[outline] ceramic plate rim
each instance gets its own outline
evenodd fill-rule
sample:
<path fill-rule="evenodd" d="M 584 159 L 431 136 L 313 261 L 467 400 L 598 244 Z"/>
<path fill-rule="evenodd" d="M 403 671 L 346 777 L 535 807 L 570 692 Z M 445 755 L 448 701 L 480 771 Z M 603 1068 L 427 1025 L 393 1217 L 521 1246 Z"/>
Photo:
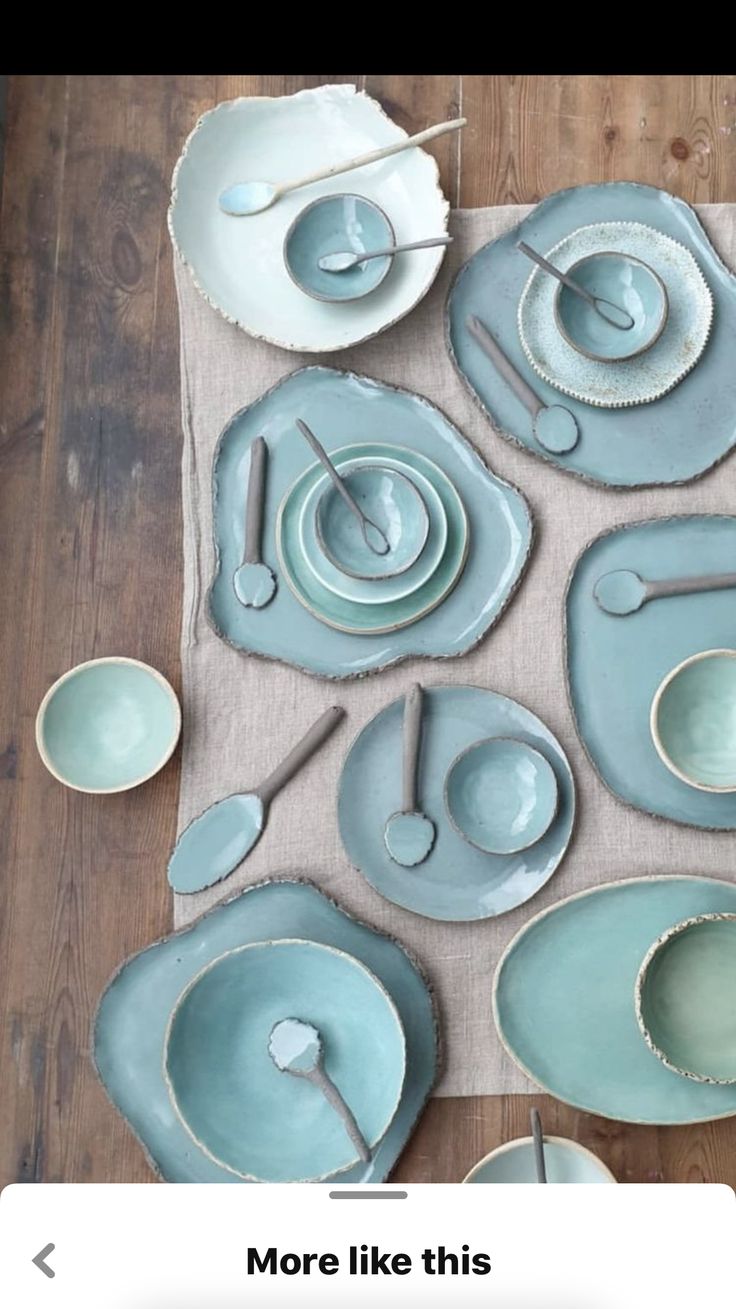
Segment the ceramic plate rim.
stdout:
<path fill-rule="evenodd" d="M 543 1139 L 545 1143 L 553 1143 L 568 1148 L 595 1162 L 599 1170 L 605 1175 L 608 1182 L 618 1184 L 617 1178 L 602 1160 L 591 1150 L 572 1138 L 562 1137 L 544 1132 Z M 502 1155 L 513 1152 L 521 1145 L 533 1145 L 535 1139 L 530 1136 L 514 1138 L 491 1150 L 474 1164 L 470 1170 L 462 1180 L 462 1184 L 470 1183 L 477 1172 L 493 1160 Z"/>

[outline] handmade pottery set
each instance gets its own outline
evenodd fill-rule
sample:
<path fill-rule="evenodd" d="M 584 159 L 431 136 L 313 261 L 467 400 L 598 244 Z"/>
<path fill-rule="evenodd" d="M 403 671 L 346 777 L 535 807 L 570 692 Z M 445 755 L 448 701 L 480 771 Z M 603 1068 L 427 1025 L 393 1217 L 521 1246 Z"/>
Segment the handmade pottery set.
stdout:
<path fill-rule="evenodd" d="M 250 888 L 124 964 L 103 995 L 94 1026 L 94 1061 L 105 1086 L 164 1178 L 175 1181 L 380 1181 L 390 1173 L 437 1078 L 439 1037 L 434 1001 L 423 971 L 398 942 L 351 918 L 311 883 L 279 878 Z M 327 680 L 366 675 L 410 656 L 462 656 L 487 634 L 520 583 L 533 538 L 526 500 L 490 471 L 466 437 L 424 397 L 322 365 L 297 369 L 226 425 L 213 464 L 216 568 L 205 603 L 213 629 L 235 649 L 280 660 Z M 516 228 L 474 254 L 454 281 L 447 303 L 447 346 L 458 372 L 502 433 L 561 469 L 607 485 L 633 487 L 692 479 L 725 455 L 736 440 L 736 371 L 728 363 L 736 322 L 734 285 L 688 205 L 652 188 L 613 183 L 551 195 Z M 169 224 L 176 251 L 210 305 L 250 334 L 298 352 L 343 349 L 389 328 L 426 294 L 443 259 L 448 211 L 433 161 L 367 98 L 348 87 L 327 87 L 288 98 L 231 101 L 203 116 L 175 168 Z M 693 1123 L 736 1113 L 736 885 L 710 878 L 657 876 L 618 881 L 565 899 L 526 922 L 497 966 L 492 1004 L 498 1035 L 515 1062 L 541 1089 L 578 1108 L 628 1122 Z M 564 599 L 568 690 L 573 717 L 592 766 L 621 801 L 677 823 L 736 830 L 736 657 L 733 606 L 736 517 L 695 515 L 626 524 L 591 541 L 576 563 Z M 337 800 L 339 831 L 349 863 L 388 901 L 443 922 L 491 918 L 527 902 L 564 859 L 575 821 L 575 784 L 563 748 L 544 723 L 521 704 L 482 686 L 415 683 L 362 727 L 343 760 Z M 37 739 L 44 762 L 62 783 L 104 793 L 137 785 L 163 766 L 175 747 L 182 720 L 174 692 L 157 672 L 128 659 L 81 664 L 52 686 L 38 712 Z M 228 878 L 262 835 L 272 800 L 340 724 L 344 711 L 333 705 L 253 791 L 221 798 L 181 833 L 168 865 L 171 887 L 187 895 Z M 471 1170 L 466 1182 L 614 1181 L 600 1161 L 576 1143 L 542 1135 L 537 1116 L 531 1138 L 505 1144 Z M 461 120 L 420 134 L 419 142 L 463 126 Z"/>

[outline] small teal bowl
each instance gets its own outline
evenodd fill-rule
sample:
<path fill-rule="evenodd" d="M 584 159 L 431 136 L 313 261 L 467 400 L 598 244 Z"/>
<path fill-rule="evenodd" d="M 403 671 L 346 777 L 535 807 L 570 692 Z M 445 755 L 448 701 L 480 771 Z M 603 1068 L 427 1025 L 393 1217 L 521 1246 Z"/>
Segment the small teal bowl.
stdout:
<path fill-rule="evenodd" d="M 319 259 L 325 255 L 350 250 L 361 254 L 397 244 L 394 229 L 388 217 L 377 204 L 359 195 L 342 193 L 322 197 L 312 202 L 296 216 L 286 234 L 283 250 L 285 264 L 290 277 L 300 289 L 313 298 L 334 303 L 354 301 L 374 291 L 385 280 L 393 261 L 393 255 L 374 259 L 343 272 L 328 272 L 319 267 Z"/>
<path fill-rule="evenodd" d="M 698 653 L 679 664 L 664 678 L 653 699 L 650 716 L 651 735 L 657 752 L 668 769 L 679 779 L 695 789 L 716 793 L 736 793 L 736 650 L 716 649 Z"/>
<path fill-rule="evenodd" d="M 544 1135 L 545 1164 L 548 1182 L 585 1184 L 598 1183 L 615 1183 L 616 1179 L 604 1164 L 591 1151 L 569 1139 Z M 505 1143 L 476 1164 L 464 1179 L 465 1184 L 513 1184 L 537 1182 L 533 1138 L 527 1137 Z"/>
<path fill-rule="evenodd" d="M 160 770 L 174 752 L 181 730 L 181 709 L 171 685 L 159 672 L 142 662 L 123 657 L 106 657 L 83 663 L 60 677 L 45 695 L 36 718 L 36 743 L 43 762 L 55 778 L 72 789 L 95 794 L 118 793 L 142 784 Z"/>
<path fill-rule="evenodd" d="M 331 482 L 319 499 L 315 509 L 315 528 L 319 546 L 331 564 L 349 577 L 365 580 L 380 580 L 394 577 L 408 570 L 421 556 L 429 535 L 429 514 L 424 497 L 414 482 L 405 474 L 389 466 L 367 464 L 342 474 L 345 486 L 363 512 L 386 535 L 390 548 L 386 554 L 378 555 L 366 544 L 359 521 Z"/>
<path fill-rule="evenodd" d="M 513 854 L 536 844 L 547 832 L 557 812 L 558 790 L 555 773 L 546 758 L 534 747 L 514 738 L 494 737 L 479 741 L 461 752 L 450 766 L 445 783 L 445 804 L 449 819 L 459 834 L 477 848 L 487 853 Z"/>
<path fill-rule="evenodd" d="M 555 318 L 558 329 L 567 342 L 580 353 L 591 359 L 602 362 L 619 362 L 636 357 L 652 347 L 664 330 L 669 310 L 667 290 L 659 275 L 644 262 L 634 257 L 615 252 L 600 252 L 584 257 L 566 271 L 580 286 L 591 294 L 604 298 L 626 310 L 635 321 L 630 330 L 621 330 L 609 324 L 585 301 L 562 283 L 558 285 L 555 297 Z"/>

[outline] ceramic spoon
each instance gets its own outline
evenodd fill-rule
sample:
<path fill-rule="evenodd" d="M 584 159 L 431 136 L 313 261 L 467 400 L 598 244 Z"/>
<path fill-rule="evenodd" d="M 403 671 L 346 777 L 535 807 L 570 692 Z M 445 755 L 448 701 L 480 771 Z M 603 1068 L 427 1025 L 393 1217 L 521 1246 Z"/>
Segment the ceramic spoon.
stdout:
<path fill-rule="evenodd" d="M 418 684 L 413 684 L 405 700 L 403 728 L 403 755 L 402 810 L 391 815 L 387 821 L 384 831 L 385 844 L 392 859 L 401 866 L 412 867 L 424 861 L 428 856 L 433 846 L 436 832 L 434 823 L 417 809 L 417 774 L 422 716 L 422 687 Z"/>
<path fill-rule="evenodd" d="M 301 419 L 297 419 L 295 424 L 327 471 L 336 489 L 361 525 L 362 534 L 367 546 L 377 555 L 385 555 L 390 549 L 390 543 L 378 525 L 366 516 L 347 489 L 344 482 L 321 444 L 311 430 Z"/>
<path fill-rule="evenodd" d="M 636 572 L 629 570 L 616 570 L 601 576 L 594 586 L 594 597 L 600 608 L 611 615 L 626 616 L 636 612 L 652 599 L 736 588 L 736 573 L 715 574 L 673 579 L 651 580 L 642 579 Z"/>
<path fill-rule="evenodd" d="M 530 1116 L 534 1148 L 536 1176 L 537 1183 L 547 1183 L 542 1124 L 539 1112 L 536 1108 L 532 1108 Z"/>
<path fill-rule="evenodd" d="M 269 1042 L 269 1053 L 277 1068 L 281 1071 L 306 1080 L 320 1090 L 328 1104 L 339 1116 L 361 1160 L 366 1163 L 371 1160 L 371 1152 L 348 1105 L 324 1069 L 324 1055 L 321 1035 L 313 1025 L 294 1018 L 287 1018 L 276 1023 L 271 1032 Z"/>
<path fill-rule="evenodd" d="M 367 252 L 344 251 L 331 253 L 323 256 L 318 260 L 319 267 L 325 271 L 338 272 L 346 271 L 361 263 L 380 257 L 392 256 L 402 253 L 423 249 L 449 245 L 454 239 L 450 236 L 444 236 L 401 245 L 390 246 L 379 250 Z"/>
<path fill-rule="evenodd" d="M 238 217 L 256 214 L 268 208 L 289 192 L 386 158 L 412 147 L 421 145 L 446 133 L 458 130 L 466 125 L 467 119 L 460 118 L 436 125 L 410 137 L 404 138 L 390 145 L 327 167 L 295 180 L 275 184 L 267 181 L 252 181 L 236 184 L 223 191 L 219 197 L 219 207 L 227 214 Z"/>
<path fill-rule="evenodd" d="M 529 412 L 533 421 L 533 432 L 538 444 L 551 453 L 564 454 L 575 448 L 579 439 L 579 431 L 575 417 L 566 407 L 556 404 L 548 406 L 543 403 L 510 361 L 483 323 L 476 316 L 470 316 L 466 322 L 467 329 L 488 357 L 519 400 Z"/>
<path fill-rule="evenodd" d="M 625 332 L 633 328 L 635 320 L 627 311 L 604 297 L 596 296 L 590 293 L 573 279 L 521 240 L 516 247 L 546 272 L 554 277 L 590 306 L 606 323 Z"/>
<path fill-rule="evenodd" d="M 241 603 L 247 607 L 261 608 L 269 603 L 276 591 L 276 579 L 271 569 L 261 559 L 261 542 L 267 449 L 264 438 L 260 436 L 252 443 L 246 507 L 245 541 L 243 562 L 234 574 L 233 583 L 236 594 Z"/>
<path fill-rule="evenodd" d="M 269 806 L 274 797 L 325 742 L 345 715 L 345 710 L 334 705 L 324 713 L 267 779 L 250 793 L 232 795 L 210 806 L 182 832 L 172 854 L 168 868 L 168 879 L 174 890 L 184 894 L 200 891 L 223 879 L 241 863 L 254 847 L 265 828 Z"/>

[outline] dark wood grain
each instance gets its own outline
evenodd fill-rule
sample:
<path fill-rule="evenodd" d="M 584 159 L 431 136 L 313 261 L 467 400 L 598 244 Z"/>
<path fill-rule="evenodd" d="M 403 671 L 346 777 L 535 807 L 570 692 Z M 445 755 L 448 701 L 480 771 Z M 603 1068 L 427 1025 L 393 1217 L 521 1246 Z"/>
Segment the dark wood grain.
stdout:
<path fill-rule="evenodd" d="M 61 789 L 43 769 L 32 741 L 35 710 L 51 680 L 75 662 L 104 653 L 126 653 L 155 663 L 178 685 L 181 561 L 178 327 L 165 213 L 170 175 L 182 141 L 200 114 L 221 99 L 243 94 L 275 95 L 328 81 L 355 81 L 410 132 L 461 112 L 471 120 L 464 133 L 435 143 L 442 184 L 453 205 L 529 202 L 562 185 L 631 177 L 663 186 L 691 200 L 736 200 L 736 78 L 658 78 L 318 75 L 306 77 L 154 77 L 14 78 L 10 86 L 0 237 L 0 550 L 2 562 L 0 677 L 0 1185 L 13 1180 L 138 1181 L 152 1178 L 141 1151 L 98 1087 L 88 1058 L 89 1026 L 98 995 L 119 960 L 168 930 L 172 911 L 162 871 L 174 835 L 179 759 L 143 789 L 115 797 L 88 797 Z M 576 1137 L 596 1150 L 622 1180 L 736 1180 L 736 1120 L 688 1129 L 633 1128 L 592 1118 L 539 1097 L 547 1129 Z M 400 1180 L 459 1180 L 479 1156 L 501 1141 L 528 1131 L 527 1097 L 432 1101 L 395 1174 Z"/>

